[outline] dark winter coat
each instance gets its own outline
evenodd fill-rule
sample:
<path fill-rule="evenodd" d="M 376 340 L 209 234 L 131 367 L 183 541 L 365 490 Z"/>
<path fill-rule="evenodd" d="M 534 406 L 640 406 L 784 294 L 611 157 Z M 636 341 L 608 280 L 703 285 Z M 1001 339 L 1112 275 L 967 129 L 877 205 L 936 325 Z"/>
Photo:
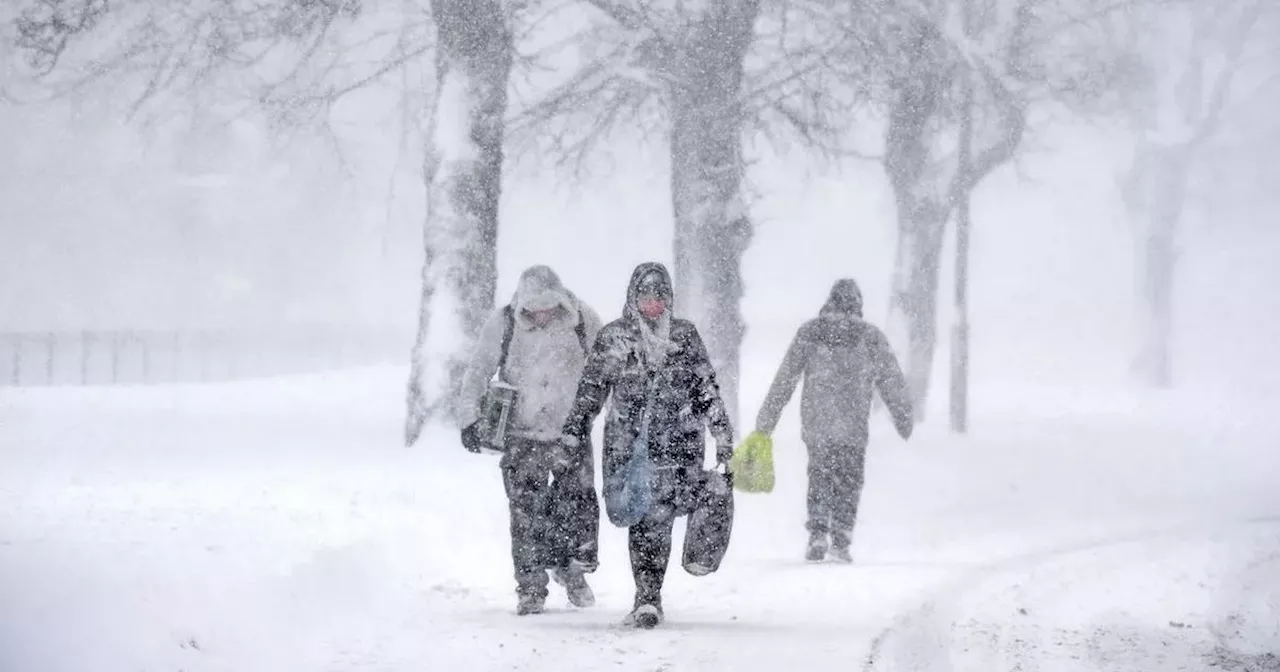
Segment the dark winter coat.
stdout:
<path fill-rule="evenodd" d="M 651 457 L 656 466 L 677 466 L 702 468 L 705 456 L 704 426 L 719 445 L 731 446 L 733 438 L 731 425 L 704 342 L 693 323 L 672 317 L 674 306 L 670 275 L 662 264 L 648 263 L 637 266 L 629 282 L 623 317 L 603 326 L 589 355 L 564 430 L 565 435 L 579 440 L 589 435 L 591 424 L 609 399 L 602 451 L 603 466 L 606 474 L 627 458 L 638 435 L 651 384 L 655 395 L 649 432 Z M 667 310 L 656 322 L 647 320 L 637 312 L 637 288 L 640 280 L 651 273 L 660 273 L 667 296 Z"/>
<path fill-rule="evenodd" d="M 805 380 L 801 396 L 801 419 L 802 441 L 813 446 L 828 445 L 867 446 L 872 395 L 878 391 L 890 412 L 898 433 L 904 438 L 909 437 L 913 426 L 913 409 L 899 363 L 882 331 L 862 318 L 862 296 L 854 280 L 844 279 L 836 283 L 818 318 L 806 322 L 797 332 L 773 381 L 757 417 L 756 430 L 768 434 L 772 433 L 801 378 Z"/>

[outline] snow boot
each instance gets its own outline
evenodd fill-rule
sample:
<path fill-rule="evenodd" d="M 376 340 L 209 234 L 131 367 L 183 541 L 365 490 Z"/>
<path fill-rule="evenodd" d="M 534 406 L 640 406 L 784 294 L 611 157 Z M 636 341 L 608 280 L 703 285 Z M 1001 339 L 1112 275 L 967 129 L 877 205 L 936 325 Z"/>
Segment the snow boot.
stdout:
<path fill-rule="evenodd" d="M 594 593 L 585 578 L 585 574 L 581 571 L 573 568 L 557 568 L 552 573 L 552 577 L 555 582 L 565 588 L 570 604 L 579 608 L 586 608 L 594 606 L 595 602 Z"/>
<path fill-rule="evenodd" d="M 543 613 L 545 605 L 545 597 L 531 594 L 520 594 L 518 598 L 516 613 L 520 616 Z"/>
<path fill-rule="evenodd" d="M 824 560 L 827 554 L 828 547 L 828 543 L 825 535 L 814 535 L 810 537 L 805 556 L 806 561 L 811 562 L 820 562 Z"/>
<path fill-rule="evenodd" d="M 829 552 L 829 556 L 833 561 L 845 564 L 851 564 L 853 560 L 849 546 L 833 546 Z"/>
<path fill-rule="evenodd" d="M 625 619 L 625 624 L 642 629 L 652 629 L 662 622 L 663 618 L 663 613 L 661 607 L 657 605 L 648 603 L 638 605 Z"/>

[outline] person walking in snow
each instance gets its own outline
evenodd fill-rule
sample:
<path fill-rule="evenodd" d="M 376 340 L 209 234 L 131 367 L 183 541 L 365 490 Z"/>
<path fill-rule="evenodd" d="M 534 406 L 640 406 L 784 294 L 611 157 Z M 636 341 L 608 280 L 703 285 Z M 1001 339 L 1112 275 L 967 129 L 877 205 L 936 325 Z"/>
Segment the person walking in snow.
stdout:
<path fill-rule="evenodd" d="M 693 323 L 673 316 L 673 289 L 670 275 L 664 265 L 650 262 L 637 265 L 629 281 L 622 317 L 604 326 L 588 358 L 563 432 L 567 455 L 571 465 L 588 458 L 587 442 L 593 422 L 608 399 L 610 406 L 604 430 L 602 470 L 607 479 L 628 461 L 634 443 L 642 434 L 642 418 L 649 417 L 647 450 L 656 472 L 653 503 L 640 522 L 628 528 L 630 558 L 636 593 L 628 624 L 653 628 L 664 618 L 661 593 L 671 554 L 674 518 L 694 511 L 705 459 L 704 427 L 709 429 L 716 445 L 716 462 L 726 466 L 732 455 L 733 431 L 703 340 Z"/>
<path fill-rule="evenodd" d="M 863 484 L 872 397 L 877 390 L 889 410 L 899 436 L 908 440 L 913 430 L 913 410 L 899 363 L 882 331 L 862 318 L 862 295 L 854 279 L 840 279 L 835 283 L 818 317 L 803 324 L 795 335 L 757 415 L 756 433 L 770 437 L 802 376 L 805 380 L 801 398 L 801 433 L 808 452 L 807 530 L 810 535 L 805 559 L 815 562 L 825 560 L 829 552 L 836 561 L 852 562 L 850 546 Z"/>
<path fill-rule="evenodd" d="M 458 412 L 463 446 L 479 454 L 487 437 L 483 436 L 482 408 L 494 377 L 515 388 L 515 399 L 500 463 L 510 514 L 511 549 L 516 585 L 518 615 L 541 613 L 548 593 L 548 569 L 557 583 L 565 587 L 570 603 L 578 607 L 591 607 L 596 599 L 584 576 L 598 567 L 598 531 L 600 512 L 594 486 L 590 444 L 584 439 L 585 453 L 575 470 L 558 469 L 562 426 L 572 404 L 586 358 L 602 324 L 598 314 L 569 291 L 551 268 L 538 264 L 522 272 L 512 301 L 494 312 L 484 324 L 461 384 Z"/>

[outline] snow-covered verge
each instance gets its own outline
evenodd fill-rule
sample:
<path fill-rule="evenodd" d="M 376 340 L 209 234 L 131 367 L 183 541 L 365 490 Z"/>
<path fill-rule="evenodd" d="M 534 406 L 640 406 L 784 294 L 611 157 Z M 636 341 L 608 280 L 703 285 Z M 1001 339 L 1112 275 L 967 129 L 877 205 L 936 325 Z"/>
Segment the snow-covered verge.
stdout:
<path fill-rule="evenodd" d="M 1087 647 L 1109 647 L 1110 670 L 1203 669 L 1200 643 L 1163 651 L 1166 658 L 1195 654 L 1181 669 L 1147 659 L 1149 637 L 1176 635 L 1191 643 L 1214 626 L 1241 656 L 1275 649 L 1264 618 L 1279 613 L 1265 563 L 1242 573 L 1232 569 L 1280 552 L 1278 528 L 1227 528 L 1226 522 L 1279 514 L 1277 428 L 1262 411 L 1224 413 L 1175 401 L 1124 405 L 1087 400 L 985 399 L 965 440 L 928 428 L 906 445 L 886 426 L 876 426 L 853 567 L 802 563 L 804 463 L 794 408 L 788 410 L 777 436 L 779 485 L 770 496 L 740 496 L 733 548 L 721 572 L 699 580 L 673 566 L 665 596 L 669 623 L 656 632 L 633 632 L 617 627 L 632 598 L 623 531 L 602 524 L 602 567 L 593 577 L 599 605 L 591 610 L 570 610 L 554 585 L 548 615 L 515 618 L 504 498 L 494 459 L 464 453 L 452 432 L 436 430 L 411 450 L 401 444 L 403 370 L 388 368 L 247 383 L 181 387 L 0 390 L 0 669 L 5 672 L 451 670 L 754 670 L 854 668 L 871 658 L 880 669 L 1002 670 L 974 642 L 1049 641 L 1066 631 Z M 892 667 L 896 640 L 923 632 L 951 659 L 932 668 Z M 1217 531 L 1217 535 L 1167 535 L 1093 551 L 1057 556 L 1052 550 L 1172 528 Z M 758 400 L 768 379 L 744 379 L 744 400 Z M 945 606 L 933 620 L 913 616 L 922 603 Z"/>
<path fill-rule="evenodd" d="M 1280 671 L 1280 516 L 1264 519 L 1140 535 L 1048 553 L 1035 553 L 965 574 L 893 623 L 876 639 L 863 670 L 930 672 L 958 670 L 1148 671 L 1207 670 Z"/>

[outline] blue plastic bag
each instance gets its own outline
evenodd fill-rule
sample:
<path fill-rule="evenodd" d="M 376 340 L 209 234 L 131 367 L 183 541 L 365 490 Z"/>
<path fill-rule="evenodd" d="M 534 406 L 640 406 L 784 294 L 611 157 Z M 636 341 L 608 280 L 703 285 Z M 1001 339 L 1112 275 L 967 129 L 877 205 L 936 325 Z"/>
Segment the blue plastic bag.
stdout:
<path fill-rule="evenodd" d="M 612 524 L 618 527 L 630 527 L 642 521 L 654 503 L 657 472 L 649 454 L 649 432 L 655 395 L 655 391 L 651 385 L 645 409 L 641 417 L 640 433 L 632 443 L 630 453 L 625 462 L 610 473 L 605 474 L 602 488 L 607 516 Z"/>
<path fill-rule="evenodd" d="M 653 504 L 656 470 L 649 456 L 647 440 L 638 439 L 632 445 L 631 453 L 626 462 L 618 468 L 604 480 L 603 489 L 607 515 L 611 523 L 618 527 L 630 527 L 642 521 L 648 513 Z"/>

